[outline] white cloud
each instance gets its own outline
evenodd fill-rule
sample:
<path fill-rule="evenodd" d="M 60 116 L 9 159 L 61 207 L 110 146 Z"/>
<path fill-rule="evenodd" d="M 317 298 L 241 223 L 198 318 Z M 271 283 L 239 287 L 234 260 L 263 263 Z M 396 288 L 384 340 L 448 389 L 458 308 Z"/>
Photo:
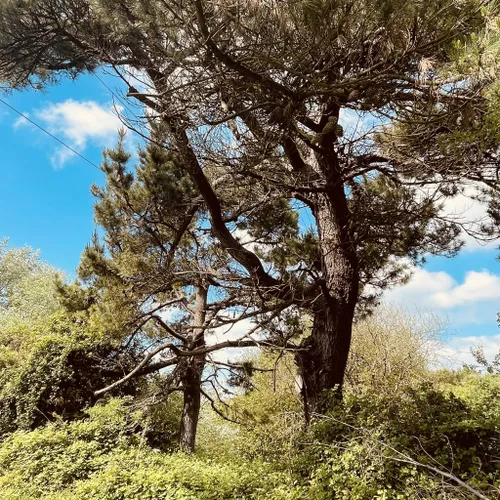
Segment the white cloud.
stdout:
<path fill-rule="evenodd" d="M 436 349 L 437 365 L 452 368 L 459 368 L 465 364 L 475 364 L 470 347 L 483 346 L 486 358 L 492 360 L 500 350 L 500 336 L 496 324 L 497 314 L 500 309 L 500 276 L 487 270 L 475 271 L 468 271 L 459 283 L 444 271 L 432 272 L 416 267 L 409 283 L 387 290 L 382 297 L 384 302 L 407 310 L 418 318 L 428 313 L 442 319 L 446 326 L 444 342 Z M 478 335 L 463 335 L 464 331 L 471 332 L 471 330 Z"/>
<path fill-rule="evenodd" d="M 232 235 L 248 250 L 254 253 L 257 249 L 257 245 L 254 238 L 252 238 L 247 230 L 239 229 L 235 229 L 232 233 Z"/>
<path fill-rule="evenodd" d="M 29 125 L 31 123 L 23 116 L 19 116 L 14 122 L 13 126 L 15 130 L 16 129 L 25 125 Z M 29 118 L 29 113 L 23 113 L 25 116 Z"/>
<path fill-rule="evenodd" d="M 436 188 L 433 184 L 418 187 L 417 197 L 425 198 L 431 196 L 438 200 L 442 205 L 440 215 L 444 218 L 459 224 L 462 226 L 461 239 L 465 242 L 464 251 L 469 252 L 475 252 L 481 250 L 488 250 L 499 246 L 499 240 L 485 241 L 478 241 L 473 234 L 481 235 L 481 225 L 490 221 L 490 219 L 487 213 L 488 206 L 484 199 L 484 195 L 481 191 L 481 187 L 478 183 L 468 182 L 464 182 L 459 187 L 459 191 L 455 196 L 446 198 L 440 198 L 441 195 L 436 195 Z"/>
<path fill-rule="evenodd" d="M 427 308 L 434 308 L 436 304 L 433 299 L 433 295 L 446 292 L 452 289 L 455 283 L 452 277 L 444 272 L 431 272 L 415 266 L 412 271 L 412 276 L 407 284 L 392 288 L 384 293 L 384 301 L 400 306 Z"/>
<path fill-rule="evenodd" d="M 443 212 L 455 216 L 464 221 L 480 221 L 485 217 L 484 204 L 473 198 L 479 195 L 480 193 L 477 186 L 472 183 L 469 183 L 462 185 L 460 191 L 453 197 L 446 200 Z"/>
<path fill-rule="evenodd" d="M 487 204 L 477 199 L 479 192 L 478 186 L 471 183 L 462 186 L 461 192 L 445 201 L 442 211 L 443 215 L 450 217 L 465 225 L 467 229 L 473 231 L 478 230 L 480 224 L 488 220 L 487 211 Z M 462 231 L 462 238 L 465 242 L 464 250 L 470 252 L 498 247 L 499 241 L 481 242 L 466 232 Z"/>
<path fill-rule="evenodd" d="M 437 306 L 441 308 L 450 308 L 473 302 L 495 300 L 500 299 L 500 276 L 495 275 L 486 270 L 478 272 L 474 271 L 467 272 L 463 283 L 459 285 L 455 284 L 447 290 L 435 293 L 432 298 Z"/>
<path fill-rule="evenodd" d="M 250 319 L 245 319 L 236 322 L 231 325 L 218 327 L 210 331 L 206 336 L 206 343 L 210 346 L 226 341 L 247 340 L 258 337 L 255 335 L 247 337 L 247 335 L 254 326 Z M 215 361 L 226 362 L 233 361 L 237 358 L 240 358 L 244 353 L 249 352 L 249 348 L 226 348 L 211 353 L 211 358 Z"/>
<path fill-rule="evenodd" d="M 478 336 L 456 337 L 450 339 L 437 350 L 438 357 L 441 366 L 453 368 L 459 368 L 465 364 L 473 365 L 477 364 L 474 359 L 471 352 L 471 348 L 482 346 L 486 359 L 491 362 L 497 353 L 500 352 L 500 334 L 488 336 Z"/>
<path fill-rule="evenodd" d="M 407 284 L 392 288 L 384 293 L 383 300 L 388 303 L 419 311 L 430 311 L 445 315 L 453 325 L 468 324 L 483 324 L 495 322 L 497 313 L 500 309 L 500 276 L 494 274 L 487 270 L 475 271 L 468 271 L 460 284 L 444 271 L 431 272 L 421 268 L 414 268 L 412 277 Z"/>
<path fill-rule="evenodd" d="M 63 135 L 75 145 L 79 147 L 85 147 L 88 140 L 103 140 L 115 137 L 117 131 L 122 125 L 117 115 L 112 111 L 104 107 L 93 101 L 86 101 L 80 102 L 70 99 L 63 102 L 55 104 L 51 104 L 44 108 L 36 112 L 36 116 L 46 124 L 53 130 Z"/>
<path fill-rule="evenodd" d="M 253 237 L 252 237 L 247 229 L 235 229 L 232 231 L 232 235 L 248 250 L 255 253 L 255 252 L 259 251 L 263 253 L 270 252 L 274 246 L 272 244 L 264 243 Z M 271 264 L 267 263 L 269 266 Z"/>
<path fill-rule="evenodd" d="M 363 112 L 341 108 L 339 118 L 339 123 L 344 129 L 344 135 L 350 140 L 358 139 L 362 136 L 371 132 L 381 126 L 383 122 L 368 112 Z"/>
<path fill-rule="evenodd" d="M 131 86 L 141 92 L 152 94 L 156 93 L 156 90 L 153 84 L 146 71 L 140 70 L 131 66 L 125 66 L 123 69 L 123 77 L 128 81 L 127 90 Z"/>
<path fill-rule="evenodd" d="M 170 306 L 165 308 L 158 311 L 158 314 L 162 320 L 168 323 L 181 319 L 186 313 L 178 306 Z"/>
<path fill-rule="evenodd" d="M 117 106 L 113 109 L 109 106 L 105 106 L 93 101 L 76 101 L 71 99 L 58 103 L 51 103 L 40 109 L 36 110 L 32 113 L 36 121 L 54 135 L 65 142 L 78 152 L 83 152 L 89 143 L 99 146 L 108 146 L 116 140 L 118 130 L 123 126 L 118 116 L 122 108 Z M 64 147 L 57 148 L 52 156 L 52 162 L 55 168 L 61 168 L 75 153 Z M 29 123 L 20 117 L 14 124 L 16 128 Z"/>

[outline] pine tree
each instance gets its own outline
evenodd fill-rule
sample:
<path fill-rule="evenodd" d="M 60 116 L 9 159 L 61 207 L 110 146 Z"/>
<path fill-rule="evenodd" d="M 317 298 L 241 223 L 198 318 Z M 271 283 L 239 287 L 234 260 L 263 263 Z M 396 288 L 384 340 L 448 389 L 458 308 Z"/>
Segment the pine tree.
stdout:
<path fill-rule="evenodd" d="M 157 401 L 176 391 L 182 391 L 184 401 L 181 419 L 180 442 L 182 449 L 193 451 L 202 393 L 214 404 L 214 391 L 204 390 L 203 386 L 216 387 L 220 370 L 238 369 L 238 365 L 228 364 L 213 356 L 219 350 L 228 347 L 254 347 L 261 344 L 267 331 L 265 314 L 259 310 L 262 327 L 257 319 L 252 326 L 260 339 L 245 334 L 231 337 L 231 326 L 258 315 L 253 310 L 253 287 L 245 286 L 241 273 L 212 236 L 205 208 L 190 179 L 183 170 L 176 156 L 160 146 L 162 134 L 156 132 L 145 150 L 139 150 L 139 164 L 131 169 L 131 155 L 125 151 L 123 133 L 116 148 L 106 151 L 102 168 L 106 175 L 106 187 L 93 186 L 92 191 L 97 200 L 94 217 L 99 229 L 83 254 L 79 270 L 80 284 L 61 289 L 68 309 L 89 308 L 95 321 L 103 325 L 109 337 L 118 340 L 117 364 L 126 353 L 144 351 L 143 360 L 132 370 L 117 381 L 95 392 L 99 396 L 138 376 L 160 373 L 162 390 L 154 396 Z M 223 330 L 216 336 L 213 332 Z"/>
<path fill-rule="evenodd" d="M 460 44 L 473 39 L 497 13 L 495 3 L 464 0 L 459 2 L 380 0 L 348 1 L 244 1 L 228 2 L 107 0 L 36 0 L 4 2 L 0 9 L 0 75 L 13 89 L 29 85 L 42 87 L 64 76 L 109 67 L 127 83 L 127 98 L 138 101 L 166 134 L 161 147 L 176 159 L 179 179 L 188 178 L 206 210 L 211 235 L 236 277 L 224 282 L 227 291 L 236 283 L 252 301 L 252 311 L 302 311 L 313 316 L 312 329 L 296 355 L 308 409 L 322 410 L 323 391 L 342 386 L 356 308 L 363 298 L 407 276 L 398 258 L 405 256 L 418 263 L 427 252 L 453 254 L 459 249 L 459 223 L 440 214 L 440 204 L 456 192 L 459 184 L 469 180 L 486 186 L 485 197 L 492 197 L 497 188 L 498 161 L 495 142 L 479 143 L 468 132 L 483 121 L 488 101 L 478 80 L 448 72 Z M 340 122 L 347 112 L 363 116 L 374 126 L 360 134 L 346 133 Z M 266 246 L 257 251 L 237 238 L 233 229 L 239 226 Z M 297 235 L 297 219 L 307 209 L 314 219 L 314 230 Z M 138 91 L 129 75 L 132 67 L 149 88 Z M 162 269 L 164 259 L 147 263 Z M 216 272 L 209 271 L 210 279 L 218 283 Z M 483 232 L 492 235 L 492 226 Z"/>

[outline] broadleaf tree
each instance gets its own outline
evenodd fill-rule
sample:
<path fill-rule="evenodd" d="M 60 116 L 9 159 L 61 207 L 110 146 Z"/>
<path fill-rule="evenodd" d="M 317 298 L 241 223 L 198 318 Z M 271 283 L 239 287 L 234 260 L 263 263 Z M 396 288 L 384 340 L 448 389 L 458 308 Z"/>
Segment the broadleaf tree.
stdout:
<path fill-rule="evenodd" d="M 14 322 L 30 323 L 42 317 L 48 317 L 60 308 L 56 291 L 56 280 L 62 278 L 61 273 L 42 260 L 38 252 L 27 246 L 19 248 L 9 248 L 8 239 L 4 238 L 0 242 L 0 321 L 4 329 Z"/>
<path fill-rule="evenodd" d="M 440 0 L 407 2 L 402 0 L 238 0 L 234 2 L 199 0 L 75 0 L 3 0 L 0 9 L 0 76 L 10 88 L 43 87 L 62 78 L 103 69 L 115 72 L 124 81 L 126 97 L 148 110 L 128 117 L 128 126 L 174 155 L 206 210 L 211 235 L 239 273 L 238 284 L 256 298 L 251 310 L 300 311 L 313 317 L 312 327 L 296 355 L 307 410 L 321 410 L 325 390 L 342 387 L 356 308 L 361 300 L 406 277 L 403 257 L 419 263 L 427 253 L 453 255 L 460 247 L 461 222 L 442 215 L 441 202 L 455 195 L 461 184 L 468 181 L 485 185 L 484 198 L 495 195 L 498 164 L 495 141 L 477 142 L 469 132 L 486 120 L 489 110 L 482 82 L 451 70 L 461 46 L 482 32 L 498 8 L 496 3 L 473 0 Z M 291 234 L 276 231 L 276 226 L 307 213 L 313 218 L 312 230 Z M 232 229 L 239 227 L 252 238 L 266 244 L 256 248 L 241 241 Z M 346 125 L 353 116 L 360 118 L 361 130 L 350 133 Z M 165 130 L 159 141 L 149 135 L 151 123 Z M 494 227 L 485 225 L 477 235 L 494 235 Z M 147 114 L 143 127 L 140 116 Z"/>

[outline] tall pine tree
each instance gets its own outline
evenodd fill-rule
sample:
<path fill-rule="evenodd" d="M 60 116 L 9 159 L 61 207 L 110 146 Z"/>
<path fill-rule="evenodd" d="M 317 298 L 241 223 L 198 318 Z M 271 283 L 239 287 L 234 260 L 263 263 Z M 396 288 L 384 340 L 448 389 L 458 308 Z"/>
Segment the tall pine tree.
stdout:
<path fill-rule="evenodd" d="M 459 222 L 443 217 L 439 205 L 457 192 L 457 185 L 469 180 L 487 186 L 487 197 L 497 189 L 498 160 L 495 154 L 497 143 L 478 144 L 467 132 L 484 119 L 487 102 L 480 81 L 448 72 L 457 50 L 484 28 L 498 4 L 474 0 L 446 1 L 356 0 L 224 1 L 53 0 L 5 1 L 0 6 L 0 75 L 13 89 L 29 85 L 42 87 L 62 77 L 105 67 L 115 71 L 126 84 L 126 97 L 138 101 L 166 134 L 160 146 L 176 158 L 178 179 L 188 178 L 207 212 L 211 235 L 237 275 L 236 280 L 254 300 L 253 311 L 303 311 L 313 316 L 313 326 L 297 356 L 307 408 L 321 410 L 325 390 L 342 386 L 350 343 L 353 319 L 359 299 L 405 277 L 399 258 L 405 256 L 417 263 L 428 252 L 453 254 L 458 248 Z M 306 206 L 314 221 L 314 230 L 297 238 L 278 230 L 285 220 L 296 221 Z M 249 235 L 266 243 L 261 252 L 237 239 L 232 225 L 239 226 Z M 343 119 L 354 116 L 365 118 L 363 133 L 345 134 Z M 130 68 L 147 88 L 139 90 Z M 137 130 L 137 118 L 128 125 Z M 217 281 L 217 273 L 210 270 L 211 278 Z M 458 151 L 456 137 L 462 137 Z"/>
<path fill-rule="evenodd" d="M 91 308 L 94 319 L 102 324 L 110 336 L 120 341 L 124 353 L 145 351 L 142 360 L 119 380 L 95 392 L 100 395 L 136 377 L 160 372 L 163 389 L 156 399 L 167 396 L 174 391 L 182 391 L 184 404 L 181 418 L 180 441 L 182 449 L 194 450 L 202 391 L 213 402 L 218 376 L 220 370 L 239 369 L 213 354 L 227 347 L 253 347 L 274 342 L 267 325 L 276 315 L 275 311 L 268 313 L 255 308 L 254 288 L 248 285 L 241 270 L 213 237 L 205 208 L 188 175 L 184 172 L 177 156 L 160 147 L 162 134 L 156 132 L 147 148 L 139 151 L 139 165 L 131 169 L 130 154 L 124 150 L 123 134 L 116 148 L 105 152 L 103 167 L 106 177 L 106 187 L 93 186 L 92 191 L 96 199 L 95 218 L 101 237 L 96 234 L 82 256 L 78 274 L 84 286 L 68 287 L 64 290 L 66 306 L 70 308 Z M 259 337 L 244 332 L 238 335 L 231 334 L 233 326 L 245 320 Z M 286 342 L 281 342 L 280 347 L 287 347 Z M 82 293 L 87 300 L 81 301 Z"/>

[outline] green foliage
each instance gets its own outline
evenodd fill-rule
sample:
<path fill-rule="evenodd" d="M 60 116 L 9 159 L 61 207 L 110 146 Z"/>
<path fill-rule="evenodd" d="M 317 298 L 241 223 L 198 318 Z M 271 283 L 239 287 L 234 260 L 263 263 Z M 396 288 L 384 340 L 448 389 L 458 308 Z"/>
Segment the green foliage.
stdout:
<path fill-rule="evenodd" d="M 388 307 L 356 325 L 352 355 L 348 372 L 350 380 L 344 391 L 344 400 L 325 415 L 314 415 L 311 427 L 306 430 L 295 386 L 295 370 L 291 359 L 282 360 L 276 372 L 253 372 L 245 393 L 231 400 L 231 416 L 242 423 L 238 426 L 208 418 L 201 425 L 200 452 L 213 454 L 215 449 L 220 460 L 263 459 L 278 471 L 286 471 L 303 490 L 304 498 L 328 500 L 343 499 L 356 500 L 420 498 L 425 499 L 460 499 L 467 493 L 452 479 L 442 476 L 436 470 L 452 474 L 493 499 L 499 492 L 500 468 L 498 462 L 500 415 L 500 377 L 492 374 L 480 375 L 469 370 L 429 372 L 442 324 L 433 317 L 423 316 L 418 320 Z M 273 357 L 262 356 L 251 361 L 254 367 L 273 368 Z"/>
<path fill-rule="evenodd" d="M 290 357 L 284 355 L 278 362 L 267 353 L 246 362 L 246 370 L 250 378 L 243 393 L 233 398 L 227 415 L 241 423 L 235 424 L 222 420 L 207 407 L 203 409 L 199 435 L 198 455 L 179 454 L 172 445 L 177 432 L 181 399 L 176 392 L 165 402 L 157 403 L 112 399 L 107 405 L 90 408 L 85 418 L 68 422 L 59 419 L 31 432 L 17 431 L 8 436 L 0 446 L 0 490 L 5 500 L 151 500 L 164 499 L 343 500 L 400 500 L 411 498 L 434 500 L 458 500 L 468 493 L 449 477 L 443 477 L 436 470 L 451 474 L 493 499 L 498 493 L 500 470 L 498 460 L 500 417 L 500 376 L 491 374 L 480 375 L 469 370 L 430 372 L 424 378 L 425 351 L 420 350 L 423 359 L 413 364 L 410 376 L 397 356 L 389 359 L 394 372 L 385 386 L 381 385 L 383 370 L 377 366 L 360 364 L 356 389 L 347 387 L 343 402 L 324 415 L 314 415 L 310 428 L 305 428 L 295 384 L 294 364 Z M 418 353 L 419 338 L 416 332 L 402 331 L 401 342 L 416 341 L 399 356 Z M 366 326 L 358 333 L 358 341 L 373 338 L 377 350 L 381 349 L 382 335 L 368 335 Z M 377 383 L 361 374 L 374 367 Z M 403 318 L 395 316 L 388 324 L 404 326 Z M 388 329 L 387 342 L 392 342 L 397 329 Z M 368 353 L 368 346 L 357 344 L 357 352 Z"/>
<path fill-rule="evenodd" d="M 80 412 L 93 399 L 93 391 L 112 377 L 98 367 L 99 360 L 109 359 L 113 347 L 103 340 L 101 333 L 90 329 L 86 315 L 82 313 L 71 315 L 62 312 L 57 290 L 62 283 L 62 275 L 58 271 L 41 261 L 37 252 L 28 247 L 9 249 L 5 239 L 0 245 L 0 437 L 16 429 L 31 429 L 53 418 L 53 413 L 70 417 Z"/>
<path fill-rule="evenodd" d="M 429 378 L 429 369 L 434 365 L 436 349 L 439 345 L 443 324 L 439 319 L 431 314 L 410 315 L 404 311 L 387 306 L 376 308 L 373 314 L 357 322 L 354 326 L 349 360 L 346 372 L 346 391 L 358 393 L 371 392 L 391 394 L 421 383 Z"/>
<path fill-rule="evenodd" d="M 54 496 L 54 499 L 73 499 L 88 498 L 94 500 L 155 500 L 159 498 L 178 500 L 270 499 L 292 499 L 298 497 L 280 482 L 281 477 L 274 473 L 270 473 L 264 465 L 240 463 L 236 465 L 223 464 L 187 456 L 181 454 L 166 456 L 156 455 L 148 451 L 138 450 L 113 456 L 105 469 L 88 482 L 77 484 L 72 493 Z"/>
<path fill-rule="evenodd" d="M 20 248 L 8 248 L 8 239 L 2 239 L 0 243 L 0 338 L 5 330 L 17 324 L 31 322 L 50 315 L 60 308 L 56 292 L 56 279 L 62 279 L 62 273 L 42 261 L 39 256 L 39 252 L 27 246 Z"/>
<path fill-rule="evenodd" d="M 313 464 L 322 463 L 313 473 L 313 490 L 320 492 L 318 498 L 351 498 L 355 499 L 390 498 L 440 498 L 446 488 L 452 491 L 455 486 L 449 485 L 444 488 L 439 484 L 444 479 L 427 467 L 432 467 L 445 471 L 451 471 L 456 476 L 482 491 L 496 491 L 500 469 L 496 457 L 496 451 L 500 445 L 498 434 L 498 417 L 493 417 L 487 410 L 469 401 L 424 385 L 417 389 L 410 389 L 395 397 L 374 395 L 348 396 L 342 406 L 319 419 L 312 430 L 316 438 L 317 453 L 310 459 Z M 482 395 L 478 398 L 491 397 L 491 391 L 483 386 Z M 330 487 L 339 492 L 333 497 L 324 496 Z M 474 390 L 479 393 L 477 383 Z"/>
<path fill-rule="evenodd" d="M 488 83 L 497 82 L 498 78 L 500 46 L 500 19 L 496 10 L 495 1 L 487 4 L 483 5 L 482 9 L 487 21 L 483 29 L 473 35 L 466 40 L 458 40 L 454 42 L 453 59 L 449 69 L 450 73 L 454 75 L 459 74 L 464 75 L 474 80 Z M 486 93 L 489 90 L 487 86 Z"/>
<path fill-rule="evenodd" d="M 182 394 L 175 392 L 168 396 L 168 399 L 162 398 L 155 402 L 153 395 L 153 402 L 143 401 L 139 397 L 136 405 L 142 409 L 143 416 L 141 424 L 143 428 L 142 435 L 147 442 L 149 446 L 164 451 L 170 451 L 178 449 L 178 442 L 180 427 L 180 416 L 182 412 L 183 402 Z M 157 379 L 161 384 L 161 376 Z"/>
<path fill-rule="evenodd" d="M 285 476 L 273 472 L 266 466 L 258 462 L 252 464 L 244 462 L 226 464 L 179 453 L 166 455 L 152 449 L 145 443 L 137 431 L 140 414 L 129 411 L 123 401 L 113 400 L 105 406 L 92 408 L 87 419 L 69 424 L 58 422 L 29 433 L 17 432 L 0 445 L 0 490 L 4 500 L 82 500 L 147 500 L 168 499 L 188 500 L 251 499 L 292 500 L 300 497 L 294 494 Z"/>
<path fill-rule="evenodd" d="M 264 354 L 254 360 L 255 366 L 269 371 L 255 371 L 251 379 L 251 384 L 244 395 L 235 397 L 231 402 L 229 413 L 230 417 L 240 423 L 238 430 L 237 437 L 229 442 L 227 448 L 236 456 L 240 456 L 252 460 L 260 458 L 275 464 L 279 468 L 281 464 L 285 469 L 289 467 L 286 458 L 294 454 L 294 448 L 298 436 L 303 426 L 302 405 L 295 381 L 295 367 L 292 357 L 288 355 L 283 356 L 276 360 L 275 356 Z"/>
<path fill-rule="evenodd" d="M 201 436 L 200 448 L 213 454 L 215 449 L 237 456 L 244 456 L 250 459 L 260 457 L 280 467 L 290 468 L 296 457 L 296 451 L 304 425 L 303 406 L 299 392 L 299 381 L 292 355 L 288 354 L 276 358 L 276 354 L 265 353 L 247 360 L 250 378 L 241 377 L 240 383 L 245 392 L 231 400 L 229 416 L 241 424 L 236 432 L 230 432 L 231 425 L 219 425 L 218 432 L 225 437 L 222 447 L 217 436 L 210 433 L 210 442 Z M 402 311 L 389 307 L 380 307 L 371 315 L 357 322 L 354 328 L 350 357 L 346 374 L 345 396 L 349 398 L 366 398 L 367 402 L 373 401 L 373 394 L 396 399 L 410 389 L 420 387 L 422 383 L 432 379 L 429 369 L 434 361 L 433 353 L 438 345 L 442 324 L 438 319 L 430 315 L 413 317 Z M 207 426 L 217 426 L 210 418 L 205 424 L 202 419 L 202 435 L 207 432 Z M 256 367 L 268 371 L 257 371 Z"/>
<path fill-rule="evenodd" d="M 128 97 L 139 99 L 165 128 L 158 140 L 171 150 L 153 146 L 141 153 L 139 168 L 130 173 L 122 137 L 117 149 L 105 153 L 106 188 L 93 188 L 98 200 L 95 218 L 104 230 L 103 242 L 96 237 L 81 261 L 80 276 L 89 287 L 68 287 L 67 301 L 82 315 L 46 320 L 57 308 L 45 293 L 52 271 L 40 265 L 31 253 L 7 254 L 0 245 L 0 307 L 11 320 L 2 322 L 0 360 L 4 433 L 38 426 L 55 413 L 75 418 L 92 399 L 94 387 L 114 379 L 117 364 L 125 374 L 137 361 L 133 353 L 170 336 L 183 343 L 184 338 L 152 315 L 172 299 L 190 301 L 176 294 L 208 275 L 224 295 L 220 303 L 210 303 L 209 315 L 243 305 L 247 310 L 291 298 L 291 308 L 318 311 L 329 303 L 341 316 L 354 308 L 359 284 L 383 288 L 406 277 L 405 267 L 394 260 L 404 257 L 420 263 L 427 252 L 452 255 L 459 249 L 459 226 L 440 217 L 440 202 L 458 193 L 457 181 L 484 182 L 478 198 L 490 200 L 490 225 L 480 228 L 483 235 L 497 234 L 500 211 L 495 160 L 498 147 L 498 74 L 471 78 L 469 68 L 481 68 L 485 46 L 495 72 L 498 43 L 497 1 L 489 11 L 477 0 L 408 2 L 403 0 L 243 2 L 227 9 L 226 2 L 161 3 L 153 0 L 4 1 L 0 4 L 0 77 L 12 88 L 49 84 L 65 73 L 74 76 L 101 66 L 148 71 L 152 98 L 128 88 Z M 6 499 L 251 498 L 453 498 L 454 492 L 429 475 L 437 467 L 448 470 L 488 493 L 498 474 L 498 411 L 488 400 L 498 396 L 497 376 L 459 376 L 449 388 L 416 382 L 426 378 L 427 359 L 418 335 L 400 325 L 389 335 L 380 325 L 355 338 L 345 399 L 326 415 L 314 415 L 311 430 L 303 430 L 292 365 L 287 357 L 271 374 L 246 365 L 247 392 L 233 399 L 228 414 L 242 423 L 231 427 L 230 462 L 156 453 L 145 440 L 163 447 L 178 430 L 168 422 L 179 411 L 176 397 L 139 418 L 118 404 L 94 410 L 87 420 L 51 423 L 32 432 L 13 432 L 0 447 L 0 488 Z M 395 120 L 374 142 L 372 133 L 349 141 L 335 115 L 349 109 Z M 291 200 L 311 206 L 319 229 L 299 236 L 298 213 Z M 244 231 L 260 245 L 253 256 L 228 234 L 229 227 Z M 273 334 L 300 331 L 293 312 L 268 326 Z M 435 182 L 436 192 L 426 197 L 405 184 Z M 463 70 L 447 79 L 454 51 Z M 258 257 L 273 267 L 268 275 Z M 338 338 L 332 327 L 324 339 Z M 92 335 L 93 327 L 108 340 Z M 118 344 L 124 348 L 115 364 Z M 177 87 L 175 74 L 186 80 Z"/>
<path fill-rule="evenodd" d="M 407 265 L 399 258 L 406 257 L 415 264 L 424 262 L 426 253 L 453 256 L 460 250 L 462 243 L 457 239 L 460 234 L 459 225 L 449 221 L 445 221 L 437 217 L 441 207 L 432 191 L 426 196 L 413 187 L 405 186 L 383 176 L 361 176 L 349 186 L 353 194 L 349 200 L 351 212 L 356 221 L 356 232 L 358 243 L 358 254 L 363 274 L 362 282 L 384 288 L 407 275 Z M 381 267 L 387 269 L 382 280 L 379 275 Z"/>
<path fill-rule="evenodd" d="M 94 391 L 121 376 L 121 371 L 117 373 L 113 363 L 115 347 L 90 333 L 83 316 L 73 316 L 62 313 L 58 313 L 47 319 L 40 321 L 29 328 L 10 331 L 14 339 L 0 351 L 0 381 L 4 383 L 0 391 L 0 436 L 16 429 L 32 429 L 54 418 L 54 414 L 70 418 L 77 416 L 85 406 L 95 401 Z M 122 394 L 132 394 L 136 392 L 137 384 L 130 383 L 119 388 Z M 123 357 L 120 362 L 132 365 L 134 360 Z"/>
<path fill-rule="evenodd" d="M 0 244 L 0 436 L 19 428 L 31 429 L 53 418 L 53 412 L 68 417 L 76 414 L 93 399 L 93 390 L 110 378 L 111 374 L 106 374 L 98 366 L 98 360 L 107 359 L 112 352 L 111 345 L 103 341 L 101 333 L 90 328 L 85 313 L 70 315 L 62 312 L 57 289 L 62 283 L 62 275 L 58 271 L 41 261 L 37 252 L 28 247 L 9 249 L 5 239 Z"/>
<path fill-rule="evenodd" d="M 409 498 L 436 498 L 439 491 L 439 482 L 433 480 L 424 472 L 414 467 L 405 467 L 390 461 L 377 441 L 376 436 L 366 435 L 362 438 L 352 439 L 345 443 L 340 451 L 333 446 L 324 448 L 314 459 L 320 464 L 311 474 L 309 491 L 310 497 L 319 500 L 347 499 L 352 500 L 394 499 L 401 500 Z"/>
<path fill-rule="evenodd" d="M 31 432 L 18 431 L 7 438 L 0 447 L 0 491 L 6 491 L 8 496 L 11 485 L 22 485 L 27 498 L 56 490 L 78 479 L 83 478 L 100 469 L 106 461 L 105 457 L 112 450 L 122 449 L 139 442 L 139 437 L 133 433 L 139 416 L 129 412 L 120 400 L 114 400 L 104 407 L 98 406 L 90 410 L 88 419 L 67 424 L 61 421 L 49 424 L 45 427 Z"/>
<path fill-rule="evenodd" d="M 459 380 L 447 388 L 457 396 L 466 401 L 468 405 L 476 415 L 491 422 L 500 427 L 500 375 L 486 374 L 482 375 L 464 370 L 461 374 Z"/>

